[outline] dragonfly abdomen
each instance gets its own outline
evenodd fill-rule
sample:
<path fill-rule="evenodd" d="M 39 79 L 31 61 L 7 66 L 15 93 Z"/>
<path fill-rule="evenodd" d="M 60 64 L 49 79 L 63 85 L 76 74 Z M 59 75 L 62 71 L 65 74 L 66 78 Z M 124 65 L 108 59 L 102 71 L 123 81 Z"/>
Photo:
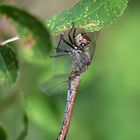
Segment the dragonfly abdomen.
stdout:
<path fill-rule="evenodd" d="M 58 140 L 65 140 L 69 127 L 72 114 L 75 100 L 76 96 L 80 83 L 80 76 L 76 74 L 72 73 L 69 79 L 68 88 L 67 101 L 65 111 L 64 119 L 63 121 L 61 130 L 59 135 L 57 139 Z"/>

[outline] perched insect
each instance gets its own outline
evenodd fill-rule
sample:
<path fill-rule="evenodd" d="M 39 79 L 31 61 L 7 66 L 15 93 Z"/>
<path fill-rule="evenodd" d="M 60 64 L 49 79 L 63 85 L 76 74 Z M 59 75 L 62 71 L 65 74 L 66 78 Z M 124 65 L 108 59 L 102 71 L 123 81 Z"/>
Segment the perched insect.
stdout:
<path fill-rule="evenodd" d="M 95 48 L 95 45 L 96 39 L 93 40 L 95 40 L 92 49 L 91 49 L 88 47 L 91 42 L 91 40 L 89 36 L 84 33 L 79 33 L 77 36 L 76 33 L 76 27 L 75 29 L 74 24 L 73 22 L 72 27 L 68 33 L 68 39 L 70 40 L 66 40 L 64 37 L 64 34 L 60 34 L 60 39 L 58 44 L 56 48 L 57 55 L 51 56 L 51 58 L 58 57 L 66 55 L 70 55 L 72 59 L 72 70 L 71 70 L 74 74 L 75 72 L 79 75 L 86 70 L 92 59 Z M 68 48 L 64 49 L 61 48 L 61 43 L 62 41 L 69 46 Z M 72 31 L 73 33 L 71 36 Z"/>
<path fill-rule="evenodd" d="M 93 57 L 96 44 L 97 37 L 98 33 L 97 33 L 91 38 L 85 33 L 80 33 L 76 35 L 76 29 L 74 25 L 74 23 L 72 23 L 72 27 L 68 33 L 68 39 L 65 39 L 63 33 L 60 34 L 60 39 L 56 48 L 57 55 L 56 55 L 50 57 L 53 58 L 64 56 L 66 55 L 70 56 L 71 60 L 71 71 L 67 80 L 68 91 L 67 94 L 67 101 L 65 109 L 64 119 L 62 124 L 62 128 L 61 129 L 58 137 L 57 140 L 65 140 L 68 132 L 69 127 L 73 109 L 74 104 L 76 96 L 80 83 L 80 75 L 87 69 L 91 62 Z M 62 42 L 66 44 L 67 46 L 67 48 L 62 48 L 61 45 Z M 51 82 L 49 83 L 53 83 L 55 82 Z"/>

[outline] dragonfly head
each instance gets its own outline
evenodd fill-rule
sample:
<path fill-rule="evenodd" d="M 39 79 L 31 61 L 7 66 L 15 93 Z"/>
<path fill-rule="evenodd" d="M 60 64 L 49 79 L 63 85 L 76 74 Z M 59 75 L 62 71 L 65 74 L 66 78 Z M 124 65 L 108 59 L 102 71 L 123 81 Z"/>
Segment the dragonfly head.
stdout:
<path fill-rule="evenodd" d="M 82 46 L 82 48 L 88 45 L 91 41 L 90 37 L 88 36 L 84 33 L 82 33 L 78 34 L 75 38 L 76 42 L 76 45 L 80 47 L 81 48 Z"/>

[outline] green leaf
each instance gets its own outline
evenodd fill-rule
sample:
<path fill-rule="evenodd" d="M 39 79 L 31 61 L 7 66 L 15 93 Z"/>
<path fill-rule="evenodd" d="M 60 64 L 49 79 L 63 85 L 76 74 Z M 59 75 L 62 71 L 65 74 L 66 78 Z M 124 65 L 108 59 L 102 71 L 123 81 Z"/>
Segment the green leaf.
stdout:
<path fill-rule="evenodd" d="M 8 46 L 0 46 L 0 84 L 11 84 L 15 82 L 17 78 L 18 74 L 19 67 L 17 59 L 16 54 L 13 48 Z"/>
<path fill-rule="evenodd" d="M 5 130 L 0 124 L 0 140 L 6 140 L 7 139 L 7 135 Z"/>
<path fill-rule="evenodd" d="M 18 140 L 25 140 L 26 137 L 28 133 L 29 122 L 28 117 L 26 113 L 24 113 L 23 119 L 23 123 L 24 127 L 22 131 L 17 139 Z"/>
<path fill-rule="evenodd" d="M 117 19 L 123 12 L 127 5 L 128 1 L 129 0 L 80 0 L 78 3 L 71 8 L 59 13 L 52 17 L 48 20 L 45 21 L 46 25 L 48 26 L 52 33 L 53 34 L 57 34 L 71 27 L 71 23 L 74 22 L 76 27 L 78 27 L 90 32 L 97 31 L 109 25 Z"/>
<path fill-rule="evenodd" d="M 44 96 L 41 96 L 43 95 L 37 93 L 37 94 L 32 95 L 28 96 L 26 102 L 27 100 L 26 105 L 26 110 L 30 120 L 31 120 L 46 131 L 50 131 L 50 133 L 53 133 L 57 131 L 59 127 L 59 122 L 57 118 L 56 112 L 57 112 L 55 107 L 57 107 L 56 102 L 52 102 L 55 100 L 51 99 L 50 98 L 51 102 L 50 103 L 49 99 Z"/>
<path fill-rule="evenodd" d="M 29 36 L 33 35 L 34 38 L 32 38 L 33 42 L 35 42 L 36 45 L 35 45 L 34 49 L 35 53 L 40 55 L 40 54 L 44 56 L 45 55 L 49 52 L 50 52 L 51 48 L 51 44 L 50 37 L 48 30 L 46 28 L 38 19 L 31 15 L 27 12 L 23 10 L 17 8 L 17 7 L 5 5 L 0 5 L 0 14 L 2 15 L 6 15 L 10 18 L 17 22 L 18 24 L 24 26 L 21 28 L 19 28 L 24 30 L 20 30 L 20 34 L 24 33 L 25 28 L 29 30 L 30 31 Z M 22 38 L 21 39 L 22 41 Z"/>

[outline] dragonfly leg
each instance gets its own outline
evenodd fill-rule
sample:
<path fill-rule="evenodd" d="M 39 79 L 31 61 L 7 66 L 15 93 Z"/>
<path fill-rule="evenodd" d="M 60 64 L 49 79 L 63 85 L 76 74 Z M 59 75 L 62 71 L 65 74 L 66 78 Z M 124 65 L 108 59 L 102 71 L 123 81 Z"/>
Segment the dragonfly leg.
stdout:
<path fill-rule="evenodd" d="M 66 40 L 63 38 L 64 43 L 65 43 L 73 49 L 74 49 L 73 44 L 71 44 Z"/>
<path fill-rule="evenodd" d="M 60 48 L 61 41 L 63 40 L 64 42 L 65 43 L 73 49 L 75 48 L 72 46 L 76 44 L 72 41 L 71 34 L 72 30 L 74 29 L 73 36 L 73 40 L 74 38 L 75 40 L 76 28 L 74 28 L 74 23 L 73 21 L 72 23 L 72 27 L 69 32 L 68 35 L 70 43 L 65 39 L 64 40 L 64 35 L 62 32 L 60 35 L 60 39 L 56 48 Z"/>
<path fill-rule="evenodd" d="M 70 54 L 66 53 L 64 54 L 59 54 L 52 56 L 49 57 L 52 58 L 64 56 L 68 55 Z"/>
<path fill-rule="evenodd" d="M 71 51 L 64 49 L 58 48 L 54 48 L 56 49 L 56 52 L 62 52 L 69 53 Z"/>
<path fill-rule="evenodd" d="M 63 34 L 61 32 L 60 37 L 60 39 L 56 48 L 60 48 L 61 41 L 63 40 Z"/>
<path fill-rule="evenodd" d="M 73 39 L 75 39 L 76 33 L 76 28 L 74 28 L 73 37 Z"/>
<path fill-rule="evenodd" d="M 72 22 L 72 27 L 68 33 L 68 36 L 71 44 L 73 44 L 72 38 L 71 37 L 71 33 L 74 28 L 75 30 L 74 26 L 74 22 Z"/>
<path fill-rule="evenodd" d="M 72 28 L 70 30 L 68 34 L 68 37 L 69 37 L 70 42 L 73 44 L 72 38 L 75 39 L 76 36 L 76 29 L 74 24 L 74 22 L 72 22 Z M 71 39 L 71 35 L 70 35 L 72 31 L 73 30 L 73 34 Z M 73 29 L 74 29 L 74 30 Z"/>
<path fill-rule="evenodd" d="M 56 48 L 60 48 L 61 41 L 63 40 L 64 42 L 65 43 L 69 46 L 74 49 L 73 45 L 71 44 L 73 43 L 70 43 L 66 40 L 64 38 L 64 34 L 62 32 L 60 35 L 60 39 Z"/>

